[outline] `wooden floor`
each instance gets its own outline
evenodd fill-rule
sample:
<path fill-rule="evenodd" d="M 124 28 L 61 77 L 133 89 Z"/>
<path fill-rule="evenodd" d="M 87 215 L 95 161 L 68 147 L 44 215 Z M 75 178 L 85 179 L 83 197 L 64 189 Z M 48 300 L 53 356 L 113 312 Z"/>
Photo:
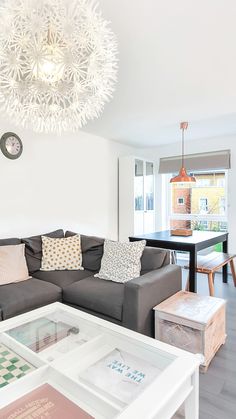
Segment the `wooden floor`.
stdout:
<path fill-rule="evenodd" d="M 216 274 L 215 283 L 215 296 L 223 298 L 227 300 L 227 337 L 225 345 L 220 349 L 212 361 L 206 374 L 200 374 L 200 419 L 236 419 L 236 289 L 233 285 L 232 278 L 230 274 L 228 284 L 223 284 L 221 278 L 221 274 Z M 198 293 L 204 295 L 208 295 L 207 275 L 198 274 Z M 187 276 L 186 271 L 183 271 L 183 287 L 184 289 Z M 181 419 L 185 417 L 180 414 L 175 414 L 174 419 Z"/>

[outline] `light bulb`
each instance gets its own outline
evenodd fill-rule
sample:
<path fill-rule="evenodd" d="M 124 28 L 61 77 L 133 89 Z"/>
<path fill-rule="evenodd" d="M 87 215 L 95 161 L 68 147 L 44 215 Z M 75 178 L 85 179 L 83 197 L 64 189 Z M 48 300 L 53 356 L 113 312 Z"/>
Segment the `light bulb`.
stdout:
<path fill-rule="evenodd" d="M 63 76 L 64 67 L 61 54 L 59 50 L 55 46 L 51 45 L 45 45 L 42 56 L 40 60 L 34 68 L 34 76 L 38 79 L 44 82 L 49 83 L 53 83 L 57 82 L 61 80 Z"/>

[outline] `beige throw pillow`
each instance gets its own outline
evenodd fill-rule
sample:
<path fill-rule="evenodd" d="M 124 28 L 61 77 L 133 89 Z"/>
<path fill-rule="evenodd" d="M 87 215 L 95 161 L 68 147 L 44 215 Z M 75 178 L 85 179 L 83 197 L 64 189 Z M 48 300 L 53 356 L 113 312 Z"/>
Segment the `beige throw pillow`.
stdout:
<path fill-rule="evenodd" d="M 83 270 L 82 263 L 81 238 L 79 234 L 72 237 L 62 238 L 53 238 L 42 236 L 42 257 L 41 270 L 45 271 L 64 270 Z"/>
<path fill-rule="evenodd" d="M 14 245 L 0 246 L 0 285 L 3 285 L 23 281 L 29 279 L 29 274 L 26 262 L 25 255 L 25 244 L 20 244 L 18 245 Z"/>

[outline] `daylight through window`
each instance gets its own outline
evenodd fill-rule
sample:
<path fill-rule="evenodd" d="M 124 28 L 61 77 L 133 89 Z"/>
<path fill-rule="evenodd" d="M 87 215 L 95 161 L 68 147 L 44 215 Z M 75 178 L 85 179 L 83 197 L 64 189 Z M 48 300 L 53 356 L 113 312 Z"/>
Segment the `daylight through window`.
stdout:
<path fill-rule="evenodd" d="M 192 173 L 196 179 L 196 183 L 191 185 L 182 183 L 183 184 L 173 183 L 170 186 L 170 199 L 169 212 L 170 228 L 190 228 L 194 230 L 223 231 L 227 231 L 227 173 L 224 171 L 205 171 Z"/>

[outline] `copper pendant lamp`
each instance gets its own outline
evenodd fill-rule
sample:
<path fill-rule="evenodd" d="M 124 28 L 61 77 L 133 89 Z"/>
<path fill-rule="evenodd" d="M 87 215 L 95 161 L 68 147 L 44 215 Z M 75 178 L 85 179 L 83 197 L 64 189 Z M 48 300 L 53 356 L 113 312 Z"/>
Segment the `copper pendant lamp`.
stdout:
<path fill-rule="evenodd" d="M 182 164 L 178 175 L 170 179 L 170 183 L 192 183 L 196 182 L 196 181 L 195 177 L 188 175 L 185 167 L 184 166 L 184 133 L 186 129 L 187 131 L 188 126 L 188 122 L 181 122 L 180 124 L 180 128 L 182 131 Z"/>

